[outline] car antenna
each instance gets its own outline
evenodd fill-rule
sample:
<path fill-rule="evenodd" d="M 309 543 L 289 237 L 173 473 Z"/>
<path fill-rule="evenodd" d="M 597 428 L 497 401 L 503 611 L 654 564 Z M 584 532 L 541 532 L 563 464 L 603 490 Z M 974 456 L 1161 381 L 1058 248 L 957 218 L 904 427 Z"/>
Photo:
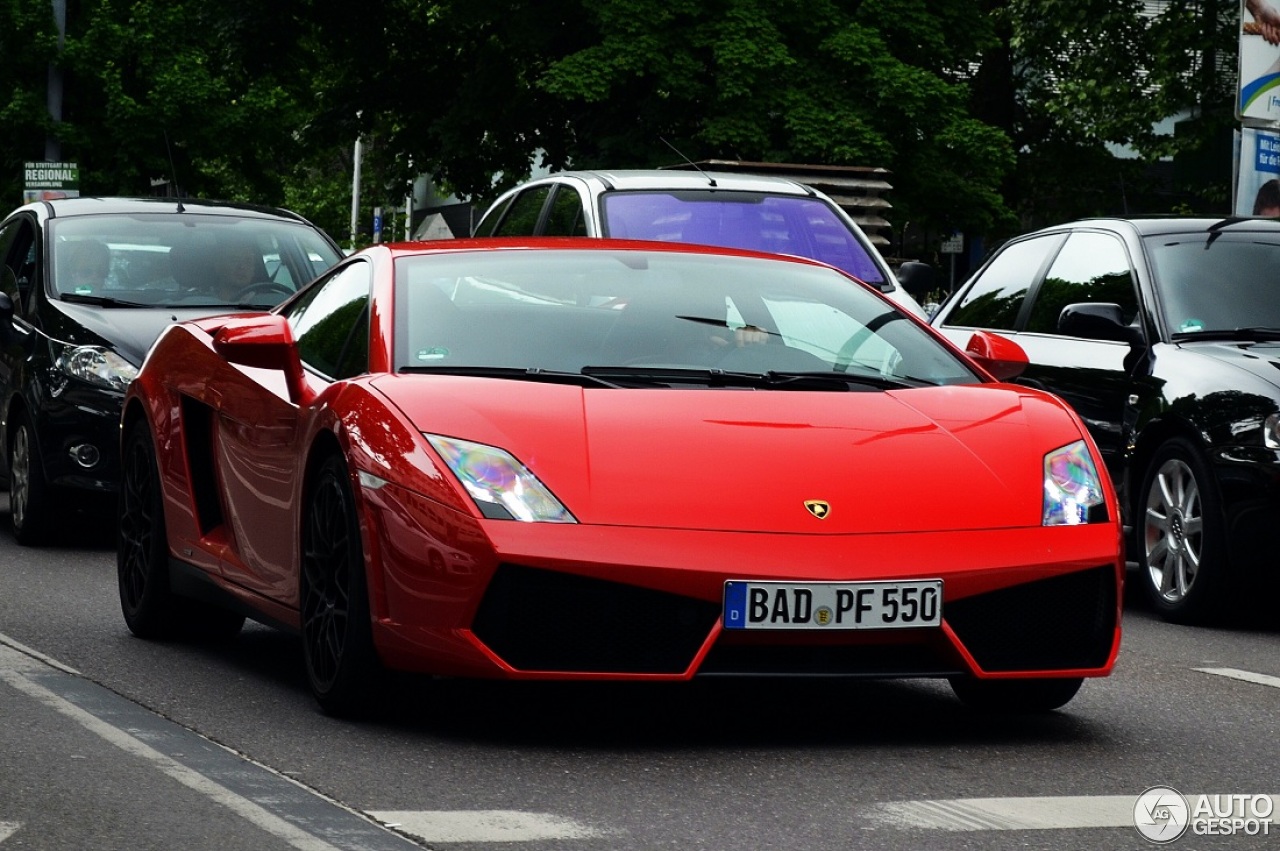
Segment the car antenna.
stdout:
<path fill-rule="evenodd" d="M 176 169 L 173 158 L 172 151 L 166 128 L 163 132 L 166 148 L 166 152 L 168 156 L 171 172 L 170 185 L 176 197 L 180 195 L 176 178 Z M 186 211 L 180 199 L 177 202 L 177 208 L 176 212 L 181 213 Z"/>
<path fill-rule="evenodd" d="M 713 188 L 717 187 L 716 180 L 685 155 L 662 135 L 658 138 L 671 149 L 694 169 L 704 176 L 708 181 L 710 186 Z"/>

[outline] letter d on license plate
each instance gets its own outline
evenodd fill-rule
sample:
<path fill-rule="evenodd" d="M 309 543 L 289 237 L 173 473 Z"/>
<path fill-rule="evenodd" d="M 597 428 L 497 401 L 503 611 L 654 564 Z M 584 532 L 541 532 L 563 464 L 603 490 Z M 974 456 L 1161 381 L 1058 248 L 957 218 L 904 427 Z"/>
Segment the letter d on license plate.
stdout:
<path fill-rule="evenodd" d="M 727 629 L 768 629 L 781 630 L 820 629 L 837 630 L 935 627 L 941 624 L 942 579 L 930 580 L 840 583 L 834 582 L 815 582 L 805 583 L 726 581 L 724 589 L 723 626 Z"/>

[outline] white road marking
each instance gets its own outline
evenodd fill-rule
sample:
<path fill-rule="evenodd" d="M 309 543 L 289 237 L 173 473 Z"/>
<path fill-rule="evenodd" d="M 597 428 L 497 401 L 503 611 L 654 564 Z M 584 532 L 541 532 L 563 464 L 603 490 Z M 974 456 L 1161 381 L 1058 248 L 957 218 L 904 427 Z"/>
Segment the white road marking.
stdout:
<path fill-rule="evenodd" d="M 986 798 L 891 802 L 878 805 L 869 812 L 871 819 L 888 827 L 942 830 L 946 831 L 1083 829 L 1088 828 L 1135 828 L 1134 811 L 1139 794 L 1108 796 L 1065 796 Z M 1280 812 L 1280 796 L 1270 795 L 1273 811 Z M 1193 808 L 1201 796 L 1184 794 Z"/>
<path fill-rule="evenodd" d="M 605 834 L 573 820 L 552 815 L 508 810 L 471 810 L 467 811 L 368 811 L 368 815 L 402 832 L 429 843 L 466 842 L 510 842 L 597 838 Z"/>
<path fill-rule="evenodd" d="M 1233 668 L 1194 668 L 1199 672 L 1235 679 L 1280 689 L 1280 677 L 1271 676 Z"/>
<path fill-rule="evenodd" d="M 303 831 L 259 806 L 152 748 L 119 729 L 114 727 L 25 677 L 12 665 L 0 666 L 0 680 L 75 721 L 107 742 L 128 753 L 149 762 L 158 770 L 212 800 L 218 802 L 261 829 L 281 839 L 300 851 L 340 851 L 336 847 Z M 13 641 L 7 640 L 3 644 L 13 645 Z"/>
<path fill-rule="evenodd" d="M 0 842 L 2 842 L 18 830 L 21 825 L 19 823 L 9 822 L 0 822 Z"/>

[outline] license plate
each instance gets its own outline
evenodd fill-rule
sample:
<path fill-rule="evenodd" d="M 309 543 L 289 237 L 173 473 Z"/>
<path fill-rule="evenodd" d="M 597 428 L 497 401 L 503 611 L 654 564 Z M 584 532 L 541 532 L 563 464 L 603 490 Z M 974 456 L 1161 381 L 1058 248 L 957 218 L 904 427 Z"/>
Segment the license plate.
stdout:
<path fill-rule="evenodd" d="M 830 582 L 791 583 L 779 582 L 753 582 L 732 580 L 725 583 L 723 625 L 727 629 L 761 629 L 784 630 L 818 629 L 835 630 L 936 627 L 941 624 L 942 580 L 855 582 L 850 583 Z"/>

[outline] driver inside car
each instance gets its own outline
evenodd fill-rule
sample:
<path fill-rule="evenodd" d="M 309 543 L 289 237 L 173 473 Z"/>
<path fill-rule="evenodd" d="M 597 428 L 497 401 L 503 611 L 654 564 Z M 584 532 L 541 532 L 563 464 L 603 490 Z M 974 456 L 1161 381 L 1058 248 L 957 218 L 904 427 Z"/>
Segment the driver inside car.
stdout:
<path fill-rule="evenodd" d="M 217 295 L 222 300 L 233 303 L 239 300 L 245 288 L 257 283 L 267 284 L 271 282 L 266 274 L 261 254 L 252 242 L 238 240 L 227 244 L 219 257 L 217 285 Z"/>

